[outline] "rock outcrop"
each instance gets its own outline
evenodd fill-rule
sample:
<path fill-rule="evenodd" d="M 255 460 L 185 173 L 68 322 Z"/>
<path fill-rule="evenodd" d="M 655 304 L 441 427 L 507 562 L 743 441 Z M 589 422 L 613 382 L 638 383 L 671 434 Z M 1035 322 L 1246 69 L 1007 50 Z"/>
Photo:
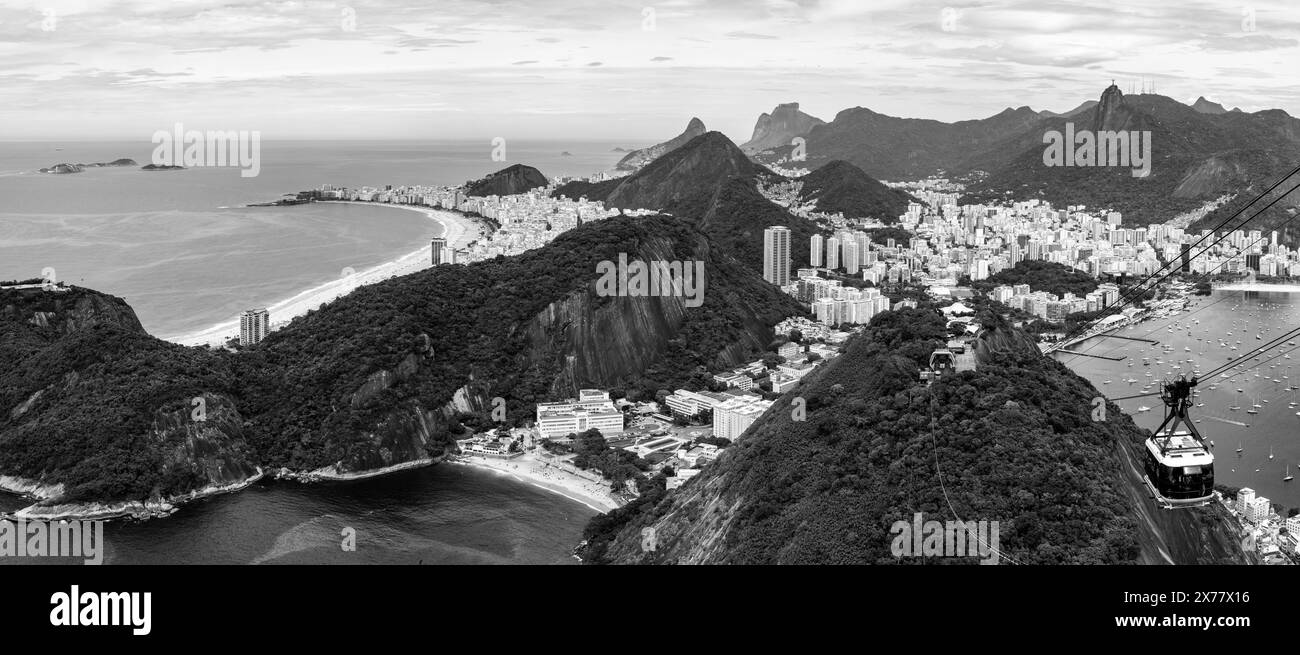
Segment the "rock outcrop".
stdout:
<path fill-rule="evenodd" d="M 692 118 L 683 132 L 674 138 L 647 148 L 632 150 L 617 163 L 615 168 L 619 171 L 635 172 L 667 153 L 683 145 L 706 132 L 705 124 L 699 118 Z"/>
<path fill-rule="evenodd" d="M 778 105 L 771 113 L 762 113 L 756 123 L 751 139 L 739 147 L 746 153 L 754 153 L 773 148 L 791 145 L 792 138 L 806 136 L 815 126 L 824 125 L 825 121 L 800 111 L 798 102 Z"/>

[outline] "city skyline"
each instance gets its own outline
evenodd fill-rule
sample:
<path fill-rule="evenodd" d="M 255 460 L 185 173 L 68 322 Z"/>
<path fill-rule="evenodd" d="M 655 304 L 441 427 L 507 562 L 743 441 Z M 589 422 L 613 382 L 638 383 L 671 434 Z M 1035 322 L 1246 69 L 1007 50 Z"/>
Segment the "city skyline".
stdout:
<path fill-rule="evenodd" d="M 1153 0 L 1131 3 L 1098 2 L 1085 7 L 1012 1 L 994 3 L 825 1 L 598 3 L 575 0 L 538 6 L 472 1 L 439 4 L 437 10 L 400 2 L 192 2 L 179 6 L 145 0 L 93 3 L 76 0 L 0 2 L 0 55 L 6 74 L 1 140 L 142 139 L 179 121 L 199 129 L 258 129 L 265 139 L 437 139 L 446 137 L 657 141 L 677 133 L 693 115 L 740 143 L 749 137 L 756 117 L 781 102 L 800 102 L 804 111 L 829 122 L 840 110 L 860 106 L 895 116 L 952 121 L 988 117 L 1011 105 L 1061 112 L 1095 98 L 1113 78 L 1121 88 L 1153 84 L 1160 93 L 1189 104 L 1199 96 L 1247 111 L 1278 108 L 1300 115 L 1300 93 L 1290 81 L 1288 64 L 1300 50 L 1300 17 L 1282 2 L 1239 4 L 1203 1 L 1167 6 Z"/>

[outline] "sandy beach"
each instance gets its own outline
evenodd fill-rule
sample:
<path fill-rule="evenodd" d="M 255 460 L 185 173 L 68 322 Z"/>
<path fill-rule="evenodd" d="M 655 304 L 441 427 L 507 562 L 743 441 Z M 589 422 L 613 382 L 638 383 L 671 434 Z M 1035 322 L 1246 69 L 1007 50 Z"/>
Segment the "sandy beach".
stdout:
<path fill-rule="evenodd" d="M 577 476 L 549 465 L 533 454 L 525 454 L 512 459 L 501 459 L 478 456 L 459 456 L 448 461 L 502 474 L 581 503 L 596 511 L 604 513 L 622 506 L 610 493 L 608 481 L 595 482 Z"/>
<path fill-rule="evenodd" d="M 320 285 L 268 306 L 272 330 L 284 325 L 293 319 L 351 292 L 358 287 L 429 268 L 431 264 L 431 246 L 427 241 L 419 249 L 393 260 Z M 328 201 L 351 204 L 392 207 L 420 212 L 441 225 L 449 248 L 462 249 L 480 236 L 480 226 L 473 220 L 456 213 L 427 207 L 350 201 Z M 230 319 L 199 331 L 179 336 L 163 337 L 168 341 L 189 346 L 208 345 L 219 346 L 239 335 L 239 317 Z"/>

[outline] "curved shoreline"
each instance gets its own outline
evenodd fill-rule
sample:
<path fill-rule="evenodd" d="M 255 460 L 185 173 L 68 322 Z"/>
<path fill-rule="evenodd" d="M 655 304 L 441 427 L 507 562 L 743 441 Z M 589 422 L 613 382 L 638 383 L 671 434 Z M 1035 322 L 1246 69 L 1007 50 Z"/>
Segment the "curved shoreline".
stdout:
<path fill-rule="evenodd" d="M 518 483 L 523 483 L 579 503 L 599 513 L 606 513 L 622 506 L 607 494 L 599 495 L 583 488 L 583 481 L 561 478 L 551 479 L 540 474 L 539 470 L 550 468 L 531 459 L 528 454 L 509 460 L 486 460 L 474 457 L 465 456 L 446 459 L 448 463 L 457 464 L 507 477 Z"/>
<path fill-rule="evenodd" d="M 335 279 L 305 290 L 267 306 L 272 320 L 271 325 L 273 329 L 288 323 L 293 319 L 347 294 L 356 288 L 392 277 L 408 274 L 431 267 L 431 245 L 426 242 L 417 250 L 343 278 Z M 397 208 L 421 213 L 442 227 L 442 237 L 446 239 L 450 248 L 457 249 L 463 248 L 480 235 L 481 226 L 473 220 L 447 210 L 420 206 L 354 201 L 321 201 L 330 204 L 349 204 Z M 210 345 L 218 347 L 239 335 L 239 318 L 235 317 L 200 330 L 182 335 L 162 337 L 166 341 L 188 346 Z"/>

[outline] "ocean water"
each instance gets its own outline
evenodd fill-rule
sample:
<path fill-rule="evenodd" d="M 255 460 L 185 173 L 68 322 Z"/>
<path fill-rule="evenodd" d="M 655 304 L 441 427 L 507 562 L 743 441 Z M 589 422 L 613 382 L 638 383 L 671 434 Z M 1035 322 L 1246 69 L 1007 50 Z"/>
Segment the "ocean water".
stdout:
<path fill-rule="evenodd" d="M 1057 356 L 1068 366 L 1091 381 L 1101 394 L 1113 398 L 1142 393 L 1144 382 L 1191 374 L 1197 365 L 1205 373 L 1227 363 L 1231 354 L 1239 357 L 1293 329 L 1300 321 L 1300 294 L 1252 291 L 1218 292 L 1197 301 L 1186 313 L 1119 331 L 1118 335 L 1158 340 L 1158 345 L 1111 339 L 1094 339 L 1083 345 L 1087 353 L 1127 358 L 1120 362 L 1066 355 Z M 1200 393 L 1189 413 L 1203 437 L 1214 442 L 1216 482 L 1235 487 L 1248 487 L 1284 507 L 1300 507 L 1300 483 L 1283 481 L 1287 464 L 1300 481 L 1300 406 L 1289 408 L 1289 401 L 1300 401 L 1300 392 L 1286 391 L 1288 384 L 1300 385 L 1300 350 L 1295 350 L 1289 360 L 1281 356 L 1243 374 L 1201 380 L 1197 387 Z M 1118 403 L 1143 428 L 1155 430 L 1163 419 L 1164 405 L 1157 395 Z M 1247 369 L 1293 347 L 1283 346 L 1245 364 Z M 1262 405 L 1257 416 L 1245 412 L 1255 403 Z M 1220 348 L 1219 338 L 1239 349 Z M 1160 349 L 1165 343 L 1175 347 L 1168 355 Z M 1143 366 L 1142 357 L 1151 357 L 1151 365 Z M 1151 407 L 1149 412 L 1137 412 L 1139 406 Z M 1242 409 L 1234 411 L 1227 408 L 1235 404 Z M 1182 329 L 1169 330 L 1176 322 Z"/>
<path fill-rule="evenodd" d="M 71 175 L 40 174 L 37 169 L 64 162 L 85 163 L 131 158 L 142 165 L 150 161 L 152 143 L 0 143 L 0 280 L 38 277 L 47 266 L 55 269 L 58 279 L 123 297 L 133 306 L 147 330 L 158 337 L 174 337 L 230 319 L 249 307 L 265 306 L 338 277 L 346 266 L 359 271 L 415 250 L 443 232 L 438 224 L 415 212 L 387 207 L 326 205 L 250 208 L 243 205 L 274 200 L 284 194 L 331 184 L 355 187 L 413 184 L 459 184 L 515 163 L 533 164 L 549 176 L 588 174 L 611 168 L 621 155 L 611 143 L 507 143 L 507 162 L 492 161 L 490 143 L 274 142 L 262 144 L 260 175 L 245 179 L 236 168 L 194 168 L 181 171 L 143 171 L 133 168 L 90 169 Z"/>
<path fill-rule="evenodd" d="M 290 481 L 263 481 L 241 491 L 197 501 L 164 518 L 143 521 L 119 520 L 106 522 L 104 564 L 573 564 L 572 549 L 579 543 L 584 525 L 595 512 L 582 504 L 490 472 L 453 464 L 439 464 L 359 481 L 304 484 Z M 33 564 L 80 563 L 69 558 L 0 558 L 0 564 Z M 0 510 L 12 511 L 23 504 L 22 499 L 4 495 Z M 355 551 L 343 550 L 345 527 L 355 532 Z"/>
<path fill-rule="evenodd" d="M 134 168 L 94 169 L 71 175 L 42 175 L 34 171 L 57 163 L 100 162 L 126 157 L 148 164 L 153 144 L 144 143 L 3 143 L 0 152 L 0 280 L 37 277 L 45 267 L 55 267 L 58 279 L 126 298 L 152 335 L 175 336 L 229 319 L 248 306 L 264 306 L 336 278 L 345 266 L 359 271 L 415 250 L 442 231 L 421 213 L 383 206 L 331 205 L 260 208 L 241 207 L 321 185 L 458 184 L 517 162 L 535 166 L 548 176 L 586 174 L 610 169 L 621 156 L 611 143 L 507 143 L 507 162 L 491 160 L 491 143 L 264 142 L 259 176 L 244 179 L 234 167 L 148 172 Z M 473 564 L 484 563 L 573 563 L 571 552 L 593 510 L 580 503 L 489 472 L 442 464 L 368 480 L 307 485 L 266 480 L 245 490 L 188 504 L 172 516 L 148 521 L 112 521 L 106 529 L 107 563 L 217 563 L 240 564 L 333 563 Z M 30 501 L 0 493 L 0 511 L 13 511 Z M 356 530 L 356 552 L 341 550 L 343 528 Z"/>

